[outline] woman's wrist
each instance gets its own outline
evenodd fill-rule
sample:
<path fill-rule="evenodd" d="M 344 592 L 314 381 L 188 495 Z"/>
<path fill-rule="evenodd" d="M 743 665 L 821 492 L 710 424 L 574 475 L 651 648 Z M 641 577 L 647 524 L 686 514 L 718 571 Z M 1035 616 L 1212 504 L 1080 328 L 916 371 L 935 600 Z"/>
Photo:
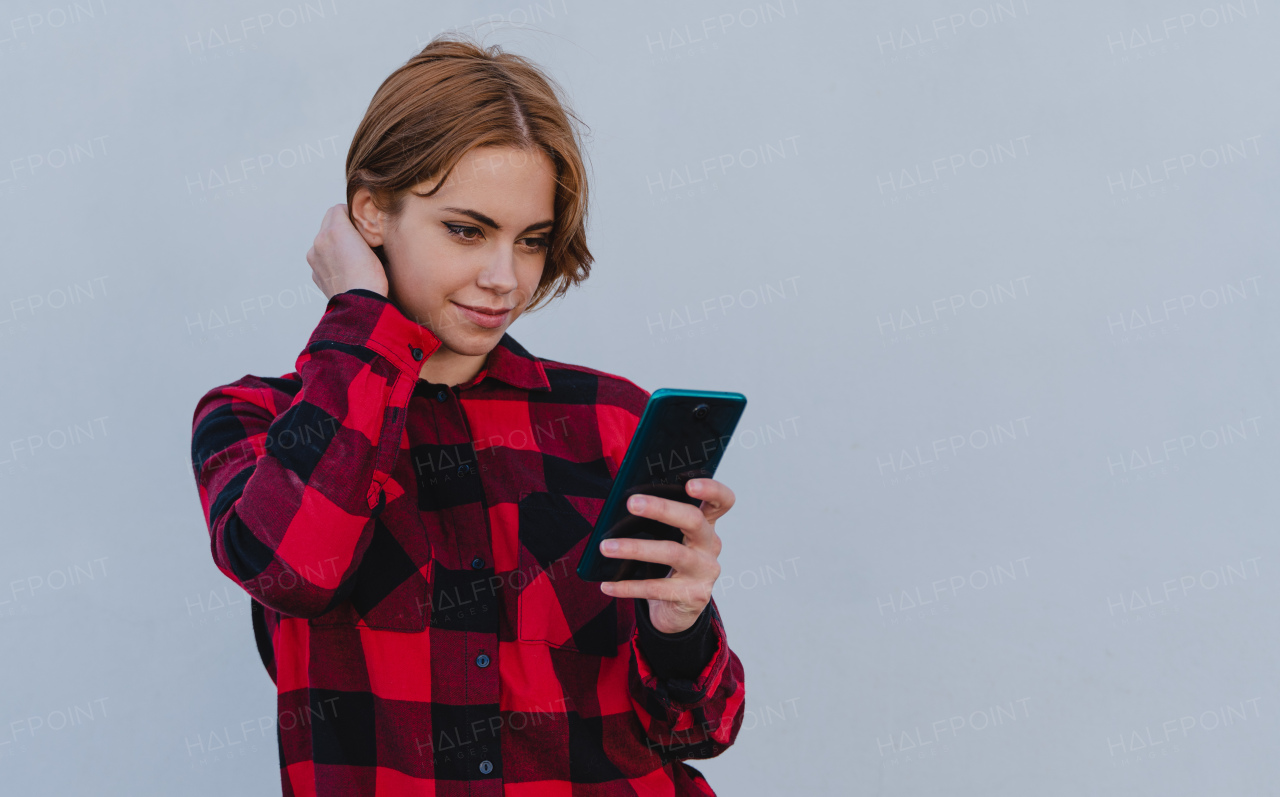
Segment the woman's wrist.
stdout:
<path fill-rule="evenodd" d="M 654 672 L 661 677 L 694 679 L 710 661 L 716 649 L 715 635 L 712 631 L 712 604 L 708 603 L 699 616 L 690 627 L 675 633 L 667 633 L 657 630 L 652 624 L 648 611 L 647 599 L 635 599 L 635 610 L 639 646 Z"/>

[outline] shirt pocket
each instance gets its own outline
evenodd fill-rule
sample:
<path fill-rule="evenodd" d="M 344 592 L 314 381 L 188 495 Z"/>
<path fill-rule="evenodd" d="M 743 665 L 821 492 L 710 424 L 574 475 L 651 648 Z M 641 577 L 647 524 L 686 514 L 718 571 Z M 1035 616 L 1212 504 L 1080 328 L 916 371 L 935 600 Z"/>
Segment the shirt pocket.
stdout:
<path fill-rule="evenodd" d="M 329 612 L 309 620 L 309 626 L 318 627 L 343 626 L 405 632 L 420 632 L 426 630 L 430 617 L 430 582 L 422 573 L 431 556 L 423 533 L 397 533 L 379 517 L 370 543 L 363 555 L 346 598 Z"/>
<path fill-rule="evenodd" d="M 542 643 L 557 648 L 595 655 L 612 657 L 618 655 L 620 646 L 629 642 L 634 625 L 632 599 L 619 600 L 602 592 L 598 583 L 584 581 L 576 574 L 576 568 L 591 534 L 600 507 L 578 509 L 563 496 L 555 493 L 525 491 L 519 497 L 518 570 L 508 579 L 517 589 L 517 637 L 521 642 Z"/>

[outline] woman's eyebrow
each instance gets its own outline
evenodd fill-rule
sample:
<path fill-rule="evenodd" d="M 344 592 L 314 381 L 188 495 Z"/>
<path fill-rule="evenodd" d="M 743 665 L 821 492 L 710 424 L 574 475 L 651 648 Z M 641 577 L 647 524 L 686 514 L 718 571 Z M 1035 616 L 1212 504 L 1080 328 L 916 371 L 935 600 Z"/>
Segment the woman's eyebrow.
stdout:
<path fill-rule="evenodd" d="M 502 228 L 496 221 L 484 214 L 474 210 L 455 207 L 445 207 L 441 209 L 446 212 L 453 212 L 465 215 L 496 230 L 501 230 Z M 528 225 L 522 232 L 523 233 L 550 227 L 555 223 L 551 219 Z"/>

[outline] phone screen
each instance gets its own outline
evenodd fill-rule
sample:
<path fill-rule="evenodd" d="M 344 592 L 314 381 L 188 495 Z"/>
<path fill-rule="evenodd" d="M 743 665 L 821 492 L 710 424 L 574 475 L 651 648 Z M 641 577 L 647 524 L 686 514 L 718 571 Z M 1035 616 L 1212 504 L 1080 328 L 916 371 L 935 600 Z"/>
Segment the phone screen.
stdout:
<path fill-rule="evenodd" d="M 745 407 L 746 397 L 739 393 L 662 389 L 652 394 L 578 567 L 578 575 L 588 581 L 610 581 L 665 577 L 670 571 L 669 565 L 608 557 L 599 552 L 599 543 L 605 539 L 621 537 L 683 541 L 683 532 L 674 526 L 634 515 L 626 507 L 627 498 L 636 493 L 651 495 L 700 506 L 701 500 L 685 493 L 685 483 L 691 479 L 713 477 Z"/>

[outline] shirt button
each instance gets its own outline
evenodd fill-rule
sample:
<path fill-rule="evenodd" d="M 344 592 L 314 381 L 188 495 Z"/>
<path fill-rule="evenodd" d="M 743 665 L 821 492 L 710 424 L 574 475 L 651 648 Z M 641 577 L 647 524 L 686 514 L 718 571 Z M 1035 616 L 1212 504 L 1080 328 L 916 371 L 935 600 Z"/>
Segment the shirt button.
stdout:
<path fill-rule="evenodd" d="M 411 347 L 411 355 L 415 361 L 421 361 L 423 358 L 423 352 L 420 348 L 416 347 Z"/>
<path fill-rule="evenodd" d="M 438 392 L 437 397 L 438 401 L 443 402 L 447 400 L 447 395 L 446 391 L 442 390 Z"/>
<path fill-rule="evenodd" d="M 483 668 L 487 667 L 490 663 L 490 658 L 487 654 L 481 653 L 476 657 L 476 663 L 478 667 Z"/>
<path fill-rule="evenodd" d="M 483 774 L 488 774 L 493 771 L 493 766 L 492 762 L 486 759 L 480 762 L 479 767 L 479 771 Z"/>
<path fill-rule="evenodd" d="M 480 557 L 475 557 L 471 562 L 471 567 L 476 570 L 485 568 L 485 560 Z"/>

